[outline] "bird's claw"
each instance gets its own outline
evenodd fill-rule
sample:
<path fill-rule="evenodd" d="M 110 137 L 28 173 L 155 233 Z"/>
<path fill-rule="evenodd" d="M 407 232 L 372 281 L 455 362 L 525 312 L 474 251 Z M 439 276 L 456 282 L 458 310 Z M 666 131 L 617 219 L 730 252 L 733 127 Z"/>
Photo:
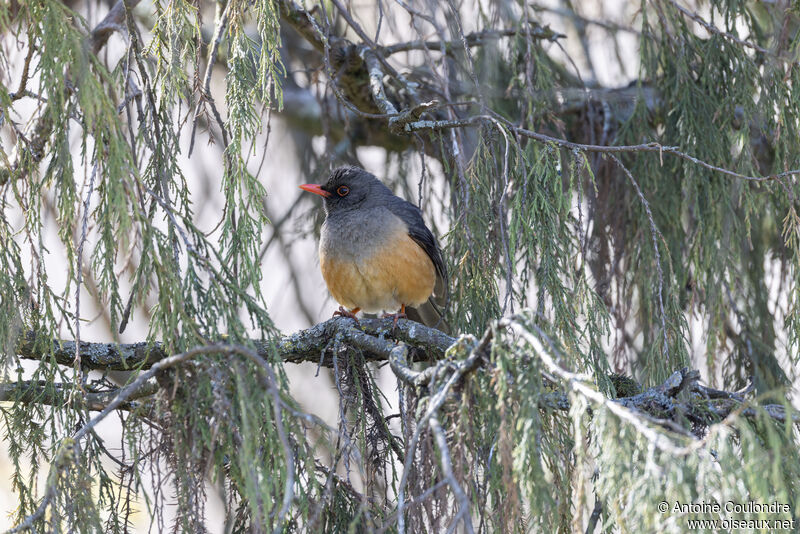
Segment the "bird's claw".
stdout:
<path fill-rule="evenodd" d="M 338 310 L 333 313 L 333 318 L 338 316 L 350 318 L 354 320 L 356 324 L 360 324 L 356 314 L 359 310 L 358 308 L 352 311 L 347 310 L 341 305 Z"/>
<path fill-rule="evenodd" d="M 382 318 L 392 318 L 393 322 L 392 331 L 396 329 L 398 322 L 399 318 L 407 318 L 407 315 L 403 309 L 402 311 L 395 313 L 386 313 L 382 315 Z"/>

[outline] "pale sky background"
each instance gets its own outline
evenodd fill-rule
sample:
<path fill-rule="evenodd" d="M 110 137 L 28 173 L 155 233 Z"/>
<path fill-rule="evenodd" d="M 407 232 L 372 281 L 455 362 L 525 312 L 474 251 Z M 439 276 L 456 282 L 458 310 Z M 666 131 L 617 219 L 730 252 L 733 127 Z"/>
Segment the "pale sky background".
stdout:
<path fill-rule="evenodd" d="M 281 332 L 290 333 L 310 326 L 298 303 L 298 297 L 317 322 L 327 319 L 338 306 L 330 298 L 319 270 L 315 239 L 309 235 L 314 221 L 314 210 L 322 209 L 318 197 L 306 194 L 297 217 L 283 226 L 281 230 L 294 264 L 299 267 L 297 274 L 303 281 L 301 294 L 296 295 L 289 282 L 290 275 L 279 248 L 273 245 L 262 261 L 264 276 L 262 287 L 271 317 Z M 279 220 L 302 192 L 296 186 L 314 179 L 302 175 L 292 140 L 280 116 L 273 114 L 272 126 L 263 169 L 259 178 L 268 191 L 267 203 L 274 220 Z M 198 221 L 217 221 L 223 211 L 219 183 L 222 173 L 220 146 L 204 146 L 200 137 L 190 160 L 185 157 L 189 142 L 189 123 L 181 146 L 184 171 L 197 201 L 207 198 L 195 206 Z M 623 87 L 638 75 L 638 52 L 634 33 L 619 32 L 623 65 L 622 69 L 604 30 L 588 25 L 586 42 L 594 64 L 597 81 L 605 87 Z M 287 365 L 286 370 L 292 381 L 292 393 L 306 409 L 335 425 L 339 398 L 328 372 L 324 369 L 316 376 L 316 364 Z M 588 18 L 615 22 L 622 25 L 636 27 L 633 16 L 639 4 L 617 0 L 599 0 L 573 3 Z M 84 290 L 82 297 L 82 316 L 93 320 L 81 326 L 81 339 L 93 341 L 110 341 L 111 337 L 101 309 L 92 303 L 90 295 Z M 551 25 L 552 29 L 567 35 L 561 42 L 584 74 L 590 71 L 583 58 L 583 47 L 574 30 L 553 13 L 544 12 L 540 22 Z M 52 231 L 47 244 L 51 252 L 45 260 L 49 268 L 52 286 L 64 287 L 64 270 L 58 268 L 66 260 L 56 235 L 54 221 L 50 220 Z M 358 153 L 366 168 L 381 177 L 386 167 L 386 154 L 381 148 L 361 148 Z M 127 342 L 145 340 L 148 320 L 141 309 L 136 309 L 121 340 Z M 17 498 L 7 483 L 0 485 L 0 528 L 5 529 L 12 526 L 9 514 L 17 505 Z M 382 43 L 387 44 L 417 38 L 404 18 L 399 24 L 383 26 Z M 213 489 L 209 487 L 208 526 L 213 533 L 222 531 L 222 506 Z M 369 35 L 375 35 L 375 2 L 359 1 L 352 4 L 358 8 L 359 20 Z M 110 417 L 100 425 L 100 433 L 111 451 L 119 447 L 120 426 L 117 418 Z M 392 403 L 396 403 L 395 380 L 387 365 L 379 372 L 379 384 Z M 224 72 L 217 68 L 213 80 L 212 90 L 224 118 Z M 705 342 L 702 320 L 692 319 L 692 341 L 696 354 L 703 354 Z M 9 480 L 12 473 L 5 446 L 0 444 L 0 479 Z M 16 50 L 6 42 L 6 47 L 11 53 L 11 68 L 20 68 L 27 49 Z M 250 160 L 251 170 L 255 172 L 263 155 L 264 135 L 255 142 L 256 153 Z M 412 174 L 406 178 L 414 185 L 420 174 L 419 157 L 408 153 Z M 124 41 L 116 35 L 107 46 L 110 59 L 124 50 Z M 0 130 L 0 140 L 5 151 L 10 152 L 13 141 L 6 126 Z M 92 9 L 89 21 L 92 27 L 104 16 L 107 9 L 104 5 Z M 79 168 L 79 131 L 73 133 L 78 177 L 84 171 Z M 136 522 L 139 532 L 147 532 L 150 520 L 143 515 Z M 318 155 L 325 149 L 324 139 L 318 136 L 312 144 Z M 539 2 L 555 11 L 563 7 L 558 0 Z M 136 11 L 145 13 L 152 6 L 144 0 Z M 385 10 L 398 11 L 397 3 L 385 2 Z M 208 183 L 192 178 L 207 173 L 210 178 Z M 213 23 L 213 13 L 203 16 L 206 24 Z M 428 159 L 431 172 L 438 173 L 438 167 Z M 564 55 L 552 46 L 550 51 L 558 57 Z M 41 488 L 48 469 L 42 468 Z M 269 239 L 273 230 L 269 227 L 263 239 Z M 11 74 L 10 79 L 17 81 L 20 76 Z M 466 26 L 465 33 L 476 29 Z M 22 222 L 20 212 L 15 219 Z M 467 17 L 465 23 L 476 21 Z M 35 87 L 35 78 L 29 86 Z"/>

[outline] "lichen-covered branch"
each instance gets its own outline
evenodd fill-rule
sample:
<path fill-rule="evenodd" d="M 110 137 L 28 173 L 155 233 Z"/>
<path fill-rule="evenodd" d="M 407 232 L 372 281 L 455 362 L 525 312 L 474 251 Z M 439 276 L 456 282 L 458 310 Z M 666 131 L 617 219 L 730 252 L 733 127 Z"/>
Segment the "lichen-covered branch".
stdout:
<path fill-rule="evenodd" d="M 520 337 L 520 361 L 540 362 L 547 372 L 540 378 L 547 387 L 535 403 L 541 411 L 569 412 L 572 408 L 570 390 L 628 423 L 656 447 L 676 455 L 687 455 L 703 442 L 706 428 L 735 414 L 753 418 L 762 413 L 782 423 L 787 417 L 783 405 L 755 405 L 745 398 L 749 391 L 727 392 L 699 385 L 699 373 L 685 369 L 674 372 L 663 384 L 619 398 L 608 398 L 594 387 L 591 375 L 571 372 L 562 367 L 564 359 L 553 341 L 537 327 L 530 328 L 512 319 L 500 320 L 479 341 L 470 335 L 455 339 L 433 328 L 402 319 L 394 330 L 388 320 L 335 318 L 272 342 L 255 340 L 246 343 L 254 348 L 222 341 L 169 356 L 160 344 L 134 344 L 80 343 L 77 348 L 84 366 L 96 369 L 120 369 L 140 366 L 143 370 L 129 385 L 116 389 L 85 388 L 82 392 L 73 384 L 30 382 L 0 384 L 0 401 L 82 407 L 101 412 L 73 434 L 53 463 L 43 506 L 33 515 L 45 512 L 62 464 L 75 456 L 74 445 L 113 410 L 132 410 L 140 406 L 134 401 L 156 394 L 161 386 L 152 381 L 161 371 L 183 364 L 205 354 L 224 353 L 242 356 L 258 364 L 264 374 L 264 389 L 271 395 L 279 442 L 283 448 L 287 471 L 279 516 L 289 513 L 294 493 L 294 457 L 292 441 L 281 424 L 285 408 L 297 416 L 278 388 L 275 373 L 267 362 L 276 358 L 285 363 L 316 362 L 336 368 L 343 348 L 360 349 L 365 361 L 388 361 L 399 380 L 420 392 L 423 410 L 415 423 L 413 435 L 402 445 L 395 446 L 405 461 L 397 488 L 397 524 L 399 532 L 406 532 L 406 488 L 419 445 L 428 435 L 434 439 L 445 483 L 450 487 L 457 507 L 450 527 L 462 522 L 465 531 L 472 532 L 470 485 L 456 472 L 447 433 L 440 422 L 448 402 L 471 373 L 493 373 L 492 345 L 499 330 Z M 38 349 L 32 334 L 18 344 L 17 353 L 21 358 L 54 358 L 57 364 L 72 365 L 76 348 L 73 342 L 55 341 L 45 350 Z M 678 446 L 669 436 L 671 432 L 678 436 L 694 438 L 689 446 Z M 427 359 L 429 366 L 416 370 L 412 362 Z M 19 527 L 33 523 L 26 519 Z"/>
<path fill-rule="evenodd" d="M 338 339 L 341 343 L 362 350 L 366 361 L 388 362 L 396 376 L 404 382 L 415 387 L 426 387 L 448 375 L 453 382 L 482 365 L 488 365 L 492 336 L 490 330 L 477 345 L 471 337 L 453 338 L 436 329 L 409 320 L 400 320 L 394 330 L 390 322 L 382 319 L 361 319 L 359 323 L 347 318 L 334 318 L 272 342 L 254 339 L 249 342 L 257 356 L 269 361 L 274 357 L 285 363 L 313 362 L 333 369 L 333 354 L 328 349 L 331 340 Z M 786 418 L 784 405 L 751 405 L 745 395 L 750 392 L 728 392 L 701 385 L 698 372 L 683 369 L 674 372 L 665 383 L 636 394 L 609 400 L 623 407 L 662 419 L 680 414 L 694 424 L 704 426 L 723 420 L 735 411 L 752 418 L 760 409 L 779 422 Z M 82 365 L 88 369 L 105 370 L 147 369 L 170 356 L 161 344 L 144 342 L 125 344 L 82 342 L 78 350 Z M 46 347 L 37 343 L 30 332 L 17 346 L 16 353 L 20 358 L 38 360 L 51 357 L 60 365 L 72 366 L 77 349 L 73 341 L 59 340 Z M 63 385 L 50 386 L 25 382 L 21 384 L 0 384 L 0 401 L 18 400 L 59 405 L 64 394 Z M 541 409 L 569 410 L 569 402 L 566 393 L 553 392 L 540 398 Z M 87 393 L 86 402 L 93 409 L 105 407 L 110 392 Z M 471 355 L 462 361 L 447 359 L 448 349 L 455 352 L 465 351 Z M 411 364 L 422 360 L 434 364 L 415 371 Z M 136 398 L 153 393 L 152 387 L 147 387 Z M 693 395 L 685 399 L 677 394 L 684 390 Z M 438 400 L 443 401 L 447 395 L 440 395 Z"/>
<path fill-rule="evenodd" d="M 319 362 L 321 352 L 330 340 L 338 336 L 356 346 L 367 351 L 367 359 L 387 361 L 394 346 L 393 340 L 404 341 L 413 346 L 412 354 L 418 358 L 424 353 L 432 359 L 439 358 L 455 340 L 438 330 L 410 321 L 400 320 L 396 329 L 392 332 L 391 323 L 380 319 L 361 319 L 358 325 L 352 320 L 344 318 L 334 318 L 307 329 L 271 342 L 255 339 L 250 342 L 260 357 L 269 358 L 273 355 L 288 363 Z M 169 356 L 161 344 L 144 342 L 124 344 L 106 343 L 93 343 L 81 341 L 77 352 L 80 356 L 82 365 L 89 369 L 110 370 L 126 370 L 151 367 L 155 363 Z M 39 360 L 51 357 L 60 365 L 72 365 L 76 352 L 75 341 L 61 340 L 43 344 L 30 332 L 17 343 L 16 353 L 23 359 Z M 322 365 L 332 367 L 329 355 L 322 360 Z"/>

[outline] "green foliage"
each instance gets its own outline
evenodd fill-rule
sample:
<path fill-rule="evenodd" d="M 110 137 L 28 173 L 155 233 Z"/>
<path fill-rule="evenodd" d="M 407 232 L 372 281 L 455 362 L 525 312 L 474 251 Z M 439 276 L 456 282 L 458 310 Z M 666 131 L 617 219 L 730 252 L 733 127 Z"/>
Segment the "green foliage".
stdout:
<path fill-rule="evenodd" d="M 281 110 L 291 75 L 281 56 L 281 16 L 288 3 L 273 0 L 217 2 L 213 25 L 203 19 L 202 2 L 155 0 L 146 23 L 127 12 L 124 55 L 97 56 L 89 23 L 59 0 L 3 3 L 0 32 L 24 42 L 30 74 L 16 93 L 18 80 L 0 79 L 0 118 L 18 142 L 13 150 L 0 146 L 0 340 L 3 348 L 2 385 L 17 385 L 0 409 L 18 500 L 14 518 L 42 531 L 128 532 L 136 508 L 146 508 L 159 530 L 165 530 L 164 505 L 174 499 L 179 511 L 173 529 L 202 532 L 209 480 L 224 497 L 228 532 L 391 532 L 403 517 L 407 532 L 444 532 L 461 511 L 453 480 L 467 493 L 470 516 L 483 532 L 583 531 L 596 502 L 602 531 L 682 531 L 686 513 L 661 513 L 658 503 L 778 501 L 798 510 L 798 438 L 785 392 L 800 354 L 800 222 L 796 176 L 750 179 L 800 168 L 800 111 L 797 20 L 787 11 L 785 28 L 768 7 L 735 1 L 710 1 L 712 30 L 702 30 L 671 1 L 643 2 L 637 20 L 641 62 L 634 103 L 625 111 L 587 97 L 577 112 L 565 110 L 572 90 L 584 94 L 585 83 L 546 46 L 526 34 L 532 23 L 517 4 L 475 8 L 480 26 L 521 30 L 506 40 L 488 38 L 471 52 L 459 47 L 463 22 L 452 3 L 430 3 L 432 27 L 445 19 L 449 41 L 446 58 L 427 65 L 450 83 L 438 98 L 469 86 L 468 101 L 447 103 L 476 119 L 472 128 L 419 133 L 414 148 L 438 155 L 445 183 L 419 182 L 420 197 L 446 199 L 443 209 L 426 204 L 449 228 L 442 242 L 451 277 L 448 323 L 461 336 L 424 386 L 399 385 L 401 413 L 390 413 L 376 368 L 348 338 L 330 338 L 319 357 L 329 359 L 340 402 L 336 429 L 305 413 L 289 394 L 273 325 L 261 291 L 267 192 L 250 164 L 269 109 Z M 92 431 L 73 439 L 98 409 L 86 399 L 115 387 L 105 376 L 88 375 L 82 362 L 57 360 L 53 338 L 81 336 L 80 289 L 90 289 L 105 307 L 112 336 L 150 302 L 148 339 L 172 356 L 220 340 L 268 354 L 265 365 L 240 353 L 205 353 L 157 373 L 157 394 L 121 405 L 123 461 Z M 784 424 L 756 403 L 693 436 L 681 418 L 653 421 L 607 399 L 636 395 L 684 366 L 704 367 L 710 383 L 738 390 L 754 375 L 758 401 L 787 403 Z M 223 206 L 219 220 L 198 220 L 198 199 L 181 162 L 195 148 L 195 137 L 221 142 L 219 190 Z M 370 98 L 358 51 L 336 49 L 326 60 L 341 70 L 312 72 L 329 83 L 352 83 Z M 641 149 L 615 153 L 525 134 L 535 131 L 589 145 L 662 144 L 692 157 Z M 477 354 L 473 338 L 489 329 L 494 340 L 477 365 L 451 384 L 449 372 Z M 225 107 L 210 92 L 211 68 L 224 60 Z M 447 387 L 437 416 L 446 434 L 449 451 L 438 442 L 427 412 Z M 26 340 L 44 357 L 25 370 L 17 353 Z M 314 162 L 321 169 L 354 148 L 343 141 Z M 334 4 L 325 1 L 312 13 L 314 24 L 333 23 Z M 692 361 L 696 324 L 702 324 L 705 359 Z M 362 139 L 373 133 L 331 132 L 327 121 L 320 128 L 331 137 Z M 404 93 L 396 100 L 403 111 L 411 85 L 389 74 Z M 26 127 L 19 121 L 21 98 L 32 101 Z M 311 43 L 329 54 L 334 32 Z M 709 421 L 718 419 L 707 398 L 698 401 Z M 60 272 L 52 272 L 52 254 L 64 254 Z M 47 232 L 49 220 L 58 224 L 56 243 Z M 401 516 L 396 502 L 402 489 L 407 505 Z M 420 442 L 407 458 L 415 432 Z M 192 139 L 180 138 L 191 123 Z M 0 63 L 13 59 L 3 48 Z"/>
<path fill-rule="evenodd" d="M 127 54 L 109 71 L 93 50 L 87 22 L 60 2 L 45 0 L 22 4 L 15 16 L 2 16 L 2 32 L 25 32 L 32 50 L 29 88 L 46 99 L 35 112 L 48 150 L 41 179 L 35 143 L 21 138 L 16 154 L 3 153 L 4 161 L 20 161 L 4 187 L 3 212 L 24 211 L 23 227 L 16 228 L 4 214 L 0 228 L 0 287 L 3 293 L 0 328 L 5 354 L 14 354 L 17 341 L 31 329 L 45 348 L 64 325 L 74 336 L 82 314 L 72 299 L 82 268 L 87 270 L 108 309 L 113 332 L 135 308 L 154 296 L 158 304 L 150 311 L 150 340 L 158 340 L 176 352 L 224 335 L 239 342 L 251 327 L 269 339 L 275 332 L 259 291 L 260 270 L 257 249 L 266 218 L 260 210 L 265 190 L 246 170 L 240 149 L 260 128 L 261 117 L 252 110 L 254 99 L 269 97 L 268 86 L 281 98 L 275 75 L 280 72 L 276 10 L 271 1 L 237 6 L 229 31 L 233 48 L 232 71 L 241 74 L 240 59 L 253 56 L 238 45 L 244 36 L 239 27 L 257 20 L 264 50 L 243 68 L 258 67 L 263 85 L 257 93 L 232 96 L 229 129 L 235 132 L 223 183 L 227 201 L 220 241 L 195 224 L 189 184 L 180 167 L 180 124 L 174 120 L 195 90 L 188 66 L 198 71 L 199 10 L 189 2 L 155 2 L 152 40 L 143 44 L 138 31 L 131 32 Z M 130 499 L 140 487 L 149 464 L 155 472 L 164 467 L 143 453 L 151 448 L 174 469 L 178 469 L 176 495 L 185 510 L 180 524 L 188 530 L 201 518 L 204 471 L 196 470 L 201 461 L 231 484 L 231 502 L 241 503 L 243 524 L 247 524 L 253 510 L 264 511 L 250 501 L 281 503 L 283 477 L 261 462 L 268 474 L 242 469 L 256 464 L 277 442 L 271 402 L 254 383 L 233 383 L 240 375 L 259 376 L 253 369 L 233 368 L 217 377 L 204 373 L 189 373 L 195 382 L 184 391 L 181 376 L 175 377 L 173 398 L 131 412 L 125 419 L 126 446 L 140 469 L 120 480 L 102 460 L 105 456 L 99 436 L 93 434 L 75 450 L 66 438 L 89 414 L 78 395 L 72 397 L 76 408 L 43 409 L 41 405 L 18 402 L 3 408 L 5 438 L 17 472 L 13 484 L 20 497 L 17 518 L 33 515 L 42 496 L 35 481 L 42 465 L 54 463 L 47 481 L 53 514 L 37 517 L 37 528 L 59 529 L 68 524 L 81 531 L 124 532 L 129 522 L 108 511 L 130 516 Z M 52 206 L 65 256 L 63 290 L 53 290 L 49 284 L 44 241 L 48 206 Z M 46 357 L 28 378 L 45 383 L 85 384 L 85 372 L 65 370 Z M 174 424 L 164 432 L 151 432 L 146 423 L 157 414 Z M 4 377 L 13 383 L 16 363 L 11 357 L 4 359 Z M 10 117 L 14 105 L 4 84 L 2 112 Z M 245 125 L 236 111 L 236 97 L 250 106 Z M 128 272 L 133 294 L 122 294 L 119 273 Z M 222 428 L 209 435 L 208 416 L 214 410 Z M 22 246 L 30 248 L 34 261 L 33 271 L 23 264 Z M 311 450 L 296 465 L 298 478 L 313 457 Z M 69 142 L 77 130 L 81 143 L 78 157 Z M 242 449 L 241 442 L 262 444 L 258 450 Z M 287 418 L 287 431 L 297 435 L 299 429 Z M 25 456 L 32 463 L 26 476 L 22 465 Z M 208 450 L 196 447 L 199 441 L 211 443 Z M 281 521 L 270 508 L 272 521 Z"/>

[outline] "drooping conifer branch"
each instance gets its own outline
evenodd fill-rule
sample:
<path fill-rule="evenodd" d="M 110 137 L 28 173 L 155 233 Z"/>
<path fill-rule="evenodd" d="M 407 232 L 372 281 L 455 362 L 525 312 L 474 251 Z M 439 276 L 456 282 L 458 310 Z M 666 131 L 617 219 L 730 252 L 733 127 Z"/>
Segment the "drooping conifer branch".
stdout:
<path fill-rule="evenodd" d="M 708 17 L 689 1 L 653 0 L 623 21 L 587 19 L 580 6 L 554 9 L 516 2 L 381 2 L 371 8 L 339 0 L 314 4 L 285 0 L 157 3 L 132 13 L 133 0 L 119 2 L 93 31 L 94 11 L 72 2 L 12 2 L 0 19 L 6 40 L 35 45 L 2 48 L 1 122 L 21 149 L 2 156 L 0 232 L 0 340 L 6 357 L 0 395 L 18 498 L 17 529 L 126 532 L 132 505 L 149 471 L 157 482 L 151 508 L 158 531 L 167 529 L 160 512 L 173 495 L 181 512 L 173 529 L 203 531 L 207 476 L 224 486 L 228 530 L 393 531 L 409 532 L 550 530 L 665 530 L 679 518 L 655 514 L 653 501 L 712 493 L 726 499 L 790 496 L 800 475 L 795 417 L 781 387 L 795 377 L 798 317 L 797 117 L 796 15 L 767 3 L 742 7 L 721 5 Z M 359 159 L 364 144 L 386 149 L 386 182 L 422 206 L 443 246 L 452 277 L 454 331 L 486 336 L 453 338 L 403 320 L 394 332 L 385 321 L 329 321 L 292 335 L 277 332 L 267 313 L 281 313 L 261 294 L 269 267 L 260 261 L 273 241 L 280 242 L 295 295 L 317 318 L 289 245 L 304 202 L 291 195 L 262 210 L 267 193 L 277 196 L 270 167 L 251 165 L 281 94 L 285 119 L 305 175 L 323 175 L 328 166 Z M 69 299 L 83 279 L 106 317 L 110 332 L 134 314 L 149 323 L 148 344 L 85 343 L 75 327 L 91 309 Z M 586 25 L 601 33 L 627 32 L 640 48 L 639 66 L 610 85 L 598 77 Z M 302 361 L 322 369 L 313 385 L 335 385 L 336 423 L 324 422 L 299 409 L 282 368 Z M 199 169 L 209 198 L 197 198 L 197 176 L 184 159 L 188 126 L 203 101 L 219 104 L 218 113 L 201 113 L 196 136 L 224 165 Z M 106 448 L 91 424 L 118 412 L 124 436 Z M 51 255 L 67 255 L 66 295 L 57 285 Z M 129 32 L 127 45 L 96 56 L 116 31 Z M 694 342 L 697 318 L 708 327 L 704 362 Z M 720 390 L 702 385 L 691 367 L 705 364 Z M 574 44 L 541 25 L 543 9 Z M 508 309 L 533 309 L 537 312 L 496 322 Z M 128 370 L 121 388 L 104 371 Z M 612 374 L 624 368 L 646 384 Z M 219 226 L 204 210 L 219 205 Z M 225 84 L 225 106 L 211 75 Z M 766 482 L 759 468 L 768 464 L 775 476 Z M 67 327 L 74 339 L 52 339 Z M 200 351 L 176 361 L 188 346 Z M 310 137 L 325 136 L 323 151 Z"/>
<path fill-rule="evenodd" d="M 361 319 L 358 324 L 350 318 L 334 318 L 275 341 L 251 340 L 252 354 L 265 361 L 279 361 L 285 364 L 313 363 L 333 369 L 335 352 L 332 347 L 335 340 L 341 349 L 348 347 L 360 350 L 366 362 L 388 362 L 398 379 L 412 387 L 430 389 L 435 402 L 431 414 L 446 400 L 449 389 L 467 374 L 481 368 L 485 371 L 492 368 L 491 357 L 493 331 L 489 329 L 479 343 L 469 336 L 456 339 L 438 330 L 412 321 L 400 320 L 393 330 L 390 322 L 382 319 Z M 753 388 L 742 391 L 723 391 L 699 384 L 699 372 L 682 369 L 674 372 L 663 384 L 644 389 L 636 385 L 636 393 L 607 399 L 608 401 L 651 417 L 653 421 L 675 430 L 670 418 L 679 416 L 703 428 L 736 412 L 751 418 L 761 410 L 776 420 L 785 421 L 787 414 L 783 405 L 754 403 L 748 397 Z M 169 360 L 171 367 L 185 361 L 169 355 L 161 344 L 134 343 L 122 344 L 81 342 L 79 352 L 83 367 L 100 371 L 151 369 L 162 361 Z M 18 400 L 22 402 L 61 405 L 73 389 L 73 385 L 24 382 L 0 384 L 0 401 Z M 23 359 L 40 360 L 52 357 L 58 365 L 72 366 L 76 350 L 74 342 L 61 340 L 43 348 L 30 333 L 17 347 L 16 354 Z M 82 393 L 91 410 L 104 409 L 118 389 L 106 388 Z M 543 409 L 569 410 L 567 394 L 556 390 L 541 397 L 539 405 Z M 126 393 L 126 399 L 141 398 L 155 393 L 155 385 L 148 382 L 144 388 Z M 221 347 L 223 352 L 236 351 L 240 345 L 231 345 L 222 340 L 194 354 L 212 353 L 215 347 Z M 529 357 L 544 358 L 555 372 L 559 369 L 542 345 Z M 563 369 L 563 379 L 593 382 L 592 377 L 581 377 Z M 511 328 L 520 333 L 524 330 L 512 320 L 498 321 L 499 328 Z M 537 334 L 525 333 L 524 337 L 530 341 L 546 335 L 540 330 Z M 468 354 L 464 360 L 455 360 L 447 356 L 451 354 Z M 450 383 L 444 390 L 437 390 L 434 385 Z M 414 362 L 422 363 L 423 369 L 415 371 Z M 600 399 L 603 395 L 595 391 L 593 399 Z M 692 395 L 688 398 L 680 396 L 683 391 Z"/>
<path fill-rule="evenodd" d="M 45 148 L 53 127 L 52 121 L 48 111 L 44 110 L 32 129 L 33 135 L 28 142 L 23 136 L 19 141 L 18 150 L 27 151 L 28 155 L 18 154 L 16 160 L 8 167 L 0 167 L 0 187 L 10 179 L 19 179 L 24 178 L 25 169 L 20 166 L 23 159 L 28 158 L 34 163 L 39 163 L 46 154 Z M 88 35 L 86 41 L 87 48 L 94 54 L 98 54 L 113 33 L 119 31 L 125 31 L 125 23 L 126 11 L 133 9 L 141 0 L 118 0 L 107 14 Z M 29 42 L 29 53 L 26 59 L 23 77 L 20 86 L 20 90 L 24 91 L 25 83 L 28 77 L 28 70 L 31 56 L 34 48 L 33 43 Z M 23 96 L 19 90 L 15 97 Z"/>

